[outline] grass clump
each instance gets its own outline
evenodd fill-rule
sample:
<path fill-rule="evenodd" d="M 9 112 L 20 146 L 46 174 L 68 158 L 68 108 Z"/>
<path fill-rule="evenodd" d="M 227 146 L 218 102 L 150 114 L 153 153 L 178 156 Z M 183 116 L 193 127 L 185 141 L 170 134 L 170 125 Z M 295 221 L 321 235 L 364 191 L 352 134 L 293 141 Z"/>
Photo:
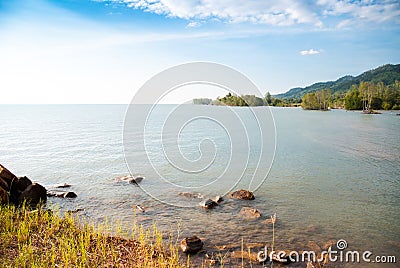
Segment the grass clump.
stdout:
<path fill-rule="evenodd" d="M 39 209 L 32 211 L 25 207 L 19 208 L 1 205 L 0 210 L 0 267 L 184 267 L 180 263 L 177 245 L 172 242 L 164 243 L 161 234 L 155 226 L 149 230 L 135 224 L 130 239 L 110 235 L 103 231 L 107 228 L 83 223 L 76 217 L 68 213 L 63 216 L 49 210 Z"/>

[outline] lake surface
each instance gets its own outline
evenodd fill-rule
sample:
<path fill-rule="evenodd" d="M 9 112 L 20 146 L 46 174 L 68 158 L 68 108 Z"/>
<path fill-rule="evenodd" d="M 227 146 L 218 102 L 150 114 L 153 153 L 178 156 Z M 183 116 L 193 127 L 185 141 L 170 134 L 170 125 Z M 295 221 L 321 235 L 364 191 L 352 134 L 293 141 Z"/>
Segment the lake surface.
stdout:
<path fill-rule="evenodd" d="M 276 247 L 300 250 L 310 241 L 316 241 L 321 245 L 332 239 L 346 239 L 349 250 L 371 251 L 376 255 L 395 255 L 399 259 L 400 239 L 400 117 L 388 111 L 378 115 L 364 115 L 359 112 L 347 112 L 339 109 L 327 112 L 307 111 L 295 108 L 272 108 L 276 129 L 276 151 L 268 178 L 257 188 L 254 183 L 250 188 L 256 188 L 254 201 L 241 201 L 225 198 L 224 202 L 214 210 L 206 211 L 196 206 L 200 199 L 188 199 L 180 195 L 177 186 L 166 187 L 157 183 L 153 175 L 154 168 L 171 183 L 178 184 L 183 191 L 197 192 L 210 197 L 223 194 L 228 190 L 248 187 L 248 181 L 257 170 L 257 162 L 263 150 L 267 150 L 267 162 L 272 160 L 273 136 L 260 138 L 255 125 L 249 120 L 246 130 L 250 138 L 242 144 L 228 143 L 230 136 L 221 126 L 212 122 L 194 123 L 180 131 L 179 150 L 166 150 L 170 157 L 183 154 L 186 160 L 194 162 L 205 155 L 207 164 L 212 158 L 213 167 L 195 175 L 195 181 L 181 174 L 163 158 L 162 141 L 167 143 L 177 141 L 176 135 L 159 136 L 163 116 L 175 106 L 163 105 L 146 124 L 146 152 L 141 149 L 141 140 L 130 139 L 128 167 L 125 161 L 123 140 L 126 105 L 1 105 L 0 110 L 0 120 L 2 127 L 0 134 L 0 162 L 18 176 L 25 175 L 47 187 L 64 182 L 74 185 L 71 190 L 78 194 L 78 198 L 72 200 L 48 199 L 62 210 L 84 208 L 82 215 L 97 223 L 109 219 L 117 221 L 127 230 L 136 221 L 150 227 L 155 220 L 159 228 L 168 234 L 180 225 L 181 236 L 197 234 L 209 245 L 240 244 L 244 242 L 262 243 L 271 241 L 271 226 L 263 222 L 276 211 L 279 218 L 275 231 Z M 247 108 L 217 107 L 186 105 L 185 111 L 214 113 L 216 117 L 223 115 L 227 108 L 244 118 L 252 116 Z M 243 157 L 246 169 L 240 164 L 230 165 L 226 172 L 236 181 L 241 175 L 245 179 L 236 185 L 227 179 L 215 180 L 228 164 L 230 154 L 234 148 L 240 151 L 250 148 Z M 146 176 L 142 183 L 144 188 L 153 190 L 163 202 L 158 201 L 137 186 L 116 181 L 117 177 L 129 174 L 129 169 L 132 173 Z M 237 216 L 242 206 L 250 206 L 259 209 L 263 216 L 256 220 L 246 220 Z M 146 213 L 136 215 L 134 208 L 138 204 L 148 208 Z M 224 118 L 230 126 L 239 125 L 237 119 Z M 265 113 L 266 106 L 253 109 L 258 113 Z M 172 206 L 169 201 L 178 203 L 188 207 Z M 262 167 L 268 173 L 268 163 Z M 149 158 L 155 166 L 147 165 Z M 202 144 L 204 138 L 212 142 Z M 258 146 L 261 139 L 264 146 Z M 397 267 L 388 264 L 384 267 Z"/>

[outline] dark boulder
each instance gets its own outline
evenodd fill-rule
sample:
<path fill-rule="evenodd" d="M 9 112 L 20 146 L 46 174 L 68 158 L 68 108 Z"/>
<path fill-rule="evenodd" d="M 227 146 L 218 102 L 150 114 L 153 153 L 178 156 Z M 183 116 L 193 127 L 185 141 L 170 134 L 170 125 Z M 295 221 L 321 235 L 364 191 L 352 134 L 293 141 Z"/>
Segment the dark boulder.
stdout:
<path fill-rule="evenodd" d="M 0 204 L 7 204 L 8 202 L 8 192 L 4 189 L 1 187 L 0 188 Z"/>
<path fill-rule="evenodd" d="M 76 198 L 77 196 L 77 194 L 73 192 L 65 192 L 63 196 L 65 198 Z"/>
<path fill-rule="evenodd" d="M 203 247 L 203 243 L 200 238 L 199 238 L 196 236 L 191 236 L 193 237 L 188 237 L 183 239 L 181 242 L 181 248 L 184 253 L 196 253 L 202 249 Z"/>
<path fill-rule="evenodd" d="M 9 187 L 13 180 L 17 178 L 15 175 L 3 166 L 0 163 L 0 178 L 4 180 L 7 184 Z"/>
<path fill-rule="evenodd" d="M 10 202 L 16 204 L 20 203 L 19 202 L 19 198 L 22 192 L 24 192 L 28 187 L 28 186 L 32 184 L 32 181 L 28 178 L 26 176 L 22 177 L 15 178 L 11 181 L 10 190 Z"/>
<path fill-rule="evenodd" d="M 210 199 L 207 200 L 205 200 L 199 203 L 200 206 L 206 209 L 211 209 L 218 205 L 219 204 L 214 201 Z"/>
<path fill-rule="evenodd" d="M 21 193 L 26 190 L 28 186 L 32 184 L 32 181 L 28 178 L 25 176 L 23 177 L 19 177 L 15 180 L 13 182 L 11 186 L 11 192 L 16 191 L 20 194 Z"/>
<path fill-rule="evenodd" d="M 33 183 L 27 187 L 26 190 L 21 193 L 18 199 L 20 205 L 21 204 L 25 201 L 28 205 L 35 206 L 41 202 L 45 202 L 47 199 L 46 190 L 42 185 L 35 183 Z"/>
<path fill-rule="evenodd" d="M 138 177 L 134 177 L 128 182 L 130 183 L 137 184 L 141 182 L 144 178 L 140 176 L 136 176 Z"/>
<path fill-rule="evenodd" d="M 240 199 L 245 200 L 253 200 L 255 199 L 254 194 L 250 191 L 241 189 L 241 190 L 236 191 L 229 194 L 231 195 L 228 195 L 232 198 Z"/>
<path fill-rule="evenodd" d="M 25 176 L 23 177 L 17 177 L 11 172 L 6 168 L 0 164 L 0 189 L 2 189 L 0 195 L 3 203 L 5 199 L 4 190 L 7 195 L 7 201 L 15 205 L 20 205 L 25 201 L 31 205 L 36 206 L 40 200 L 46 201 L 46 189 L 42 186 L 38 184 L 33 183 L 30 179 Z"/>
<path fill-rule="evenodd" d="M 1 178 L 0 179 L 0 188 L 1 188 L 7 191 L 9 190 L 9 187 L 7 183 Z"/>

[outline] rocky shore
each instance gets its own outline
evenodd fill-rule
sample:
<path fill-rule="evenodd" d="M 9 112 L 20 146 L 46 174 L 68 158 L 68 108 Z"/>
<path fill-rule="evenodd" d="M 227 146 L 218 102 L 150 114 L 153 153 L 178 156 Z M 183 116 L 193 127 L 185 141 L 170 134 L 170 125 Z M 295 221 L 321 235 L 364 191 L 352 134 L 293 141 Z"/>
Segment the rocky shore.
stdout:
<path fill-rule="evenodd" d="M 28 177 L 18 177 L 2 165 L 0 163 L 0 204 L 6 204 L 10 203 L 17 206 L 21 205 L 25 203 L 30 206 L 34 207 L 42 202 L 46 202 L 47 198 L 47 192 L 46 188 L 39 184 L 31 181 Z"/>
<path fill-rule="evenodd" d="M 287 266 L 290 262 L 291 251 L 287 249 L 274 249 L 274 241 L 268 244 L 258 243 L 235 245 L 218 245 L 210 244 L 208 240 L 197 236 L 196 230 L 192 230 L 191 236 L 186 237 L 180 240 L 180 248 L 181 254 L 173 257 L 173 260 L 177 262 L 183 257 L 183 262 L 185 262 L 186 255 L 192 266 L 209 267 L 223 265 L 229 267 L 237 265 L 241 263 L 249 264 L 254 267 L 263 266 L 272 262 L 280 266 Z M 32 181 L 27 177 L 18 177 L 6 168 L 0 164 L 0 201 L 1 205 L 10 204 L 20 207 L 25 204 L 29 207 L 35 207 L 41 203 L 46 202 L 48 196 L 67 198 L 75 198 L 76 194 L 72 192 L 59 190 L 72 186 L 66 183 L 53 186 L 50 191 L 41 185 Z M 255 196 L 251 191 L 240 189 L 226 196 L 235 202 L 243 202 L 239 200 L 246 200 L 245 204 L 238 213 L 238 217 L 246 221 L 251 220 L 264 219 L 261 224 L 270 225 L 274 231 L 276 219 L 276 212 L 273 217 L 265 216 L 258 209 L 249 206 L 249 201 L 254 200 Z M 334 248 L 336 241 L 330 241 L 327 243 L 321 244 L 311 241 L 304 248 L 313 250 L 318 258 L 323 261 L 316 262 L 304 261 L 290 264 L 290 267 L 332 267 L 322 255 L 324 251 L 328 251 Z M 200 207 L 209 210 L 220 206 L 224 199 L 221 195 L 211 199 L 205 199 L 203 195 L 199 193 L 194 193 L 184 192 L 177 195 L 191 199 L 203 199 L 199 204 Z M 128 240 L 121 238 L 108 236 L 105 240 L 109 239 L 113 241 L 115 247 L 131 245 L 129 250 L 135 251 L 137 246 L 146 251 L 146 246 L 133 240 Z M 257 253 L 267 249 L 283 252 L 280 256 L 272 255 L 261 260 Z M 123 181 L 132 184 L 138 184 L 142 181 L 143 177 L 124 176 L 117 179 L 117 181 Z M 147 208 L 137 205 L 136 210 L 146 214 Z M 37 209 L 35 213 L 53 213 L 51 212 L 41 212 Z M 51 215 L 45 214 L 52 222 Z M 40 242 L 46 244 L 47 240 Z M 86 235 L 90 236 L 93 234 L 89 233 Z M 112 263 L 108 258 L 106 261 Z M 146 242 L 153 243 L 151 240 Z M 9 248 L 5 248 L 5 253 L 8 249 Z M 122 253 L 118 251 L 117 255 Z M 120 245 L 118 241 L 122 241 Z M 73 228 L 79 228 L 79 226 Z"/>

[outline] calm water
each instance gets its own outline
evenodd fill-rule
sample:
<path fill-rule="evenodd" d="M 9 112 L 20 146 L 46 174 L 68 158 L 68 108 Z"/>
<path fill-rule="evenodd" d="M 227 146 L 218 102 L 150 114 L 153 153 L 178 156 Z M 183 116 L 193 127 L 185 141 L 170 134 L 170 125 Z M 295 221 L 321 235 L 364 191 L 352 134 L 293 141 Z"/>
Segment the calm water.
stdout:
<path fill-rule="evenodd" d="M 400 117 L 387 111 L 380 115 L 363 115 L 358 112 L 335 110 L 328 112 L 306 111 L 299 109 L 271 109 L 275 119 L 277 138 L 275 159 L 268 178 L 255 193 L 256 201 L 236 201 L 228 199 L 213 211 L 205 211 L 199 208 L 181 208 L 158 202 L 143 192 L 139 187 L 115 181 L 117 177 L 129 173 L 124 159 L 123 136 L 124 118 L 127 106 L 121 105 L 2 105 L 0 109 L 0 120 L 2 124 L 0 135 L 0 162 L 18 175 L 25 175 L 46 186 L 65 182 L 73 185 L 72 190 L 78 194 L 78 198 L 73 200 L 49 199 L 63 209 L 85 208 L 84 215 L 94 221 L 103 221 L 107 218 L 117 220 L 128 230 L 135 220 L 149 227 L 155 219 L 160 228 L 167 233 L 174 229 L 181 223 L 182 236 L 196 234 L 206 241 L 206 245 L 241 244 L 242 239 L 246 242 L 266 242 L 271 240 L 271 228 L 262 222 L 276 211 L 279 221 L 276 231 L 277 247 L 302 250 L 310 239 L 322 244 L 331 239 L 346 239 L 350 250 L 369 250 L 378 255 L 395 255 L 399 259 L 400 241 Z M 201 126 L 194 125 L 182 132 L 180 148 L 188 159 L 196 160 L 199 156 L 199 142 L 203 136 L 210 136 L 223 151 L 229 152 L 226 133 L 214 125 L 202 122 Z M 146 176 L 143 184 L 150 188 L 166 192 L 167 198 L 185 202 L 196 202 L 200 200 L 187 200 L 172 189 L 158 189 L 149 176 L 150 168 L 145 165 L 146 153 L 137 149 L 134 155 L 135 163 L 132 172 Z M 160 159 L 158 138 L 155 133 L 147 148 L 158 169 L 164 175 L 179 183 L 196 186 L 193 180 L 189 182 L 174 173 L 174 169 Z M 262 212 L 263 218 L 252 221 L 245 220 L 236 216 L 243 205 L 255 207 Z M 226 164 L 226 157 L 217 154 L 214 162 L 216 169 L 207 170 L 206 176 L 197 176 L 202 185 L 204 177 L 213 178 L 213 172 L 220 172 Z M 257 144 L 251 143 L 250 162 L 243 176 L 249 176 L 257 167 L 252 161 L 260 155 Z M 218 186 L 199 190 L 203 194 L 210 196 L 220 194 L 228 187 L 223 179 Z M 206 109 L 211 113 L 223 113 L 224 107 L 188 106 L 191 111 Z M 147 132 L 150 138 L 160 125 L 156 120 L 149 120 Z M 138 204 L 148 207 L 148 211 L 136 217 L 133 207 Z M 229 170 L 230 174 L 243 173 L 242 167 L 231 166 Z M 236 112 L 246 117 L 248 112 L 247 108 L 234 108 Z M 203 154 L 214 148 L 206 145 L 200 149 Z M 257 133 L 249 123 L 248 128 L 249 136 Z"/>

